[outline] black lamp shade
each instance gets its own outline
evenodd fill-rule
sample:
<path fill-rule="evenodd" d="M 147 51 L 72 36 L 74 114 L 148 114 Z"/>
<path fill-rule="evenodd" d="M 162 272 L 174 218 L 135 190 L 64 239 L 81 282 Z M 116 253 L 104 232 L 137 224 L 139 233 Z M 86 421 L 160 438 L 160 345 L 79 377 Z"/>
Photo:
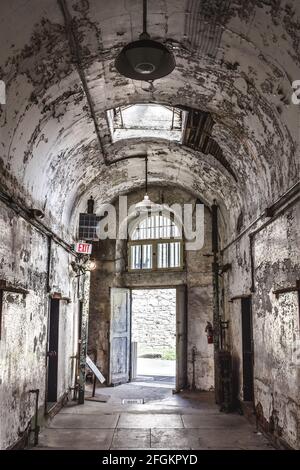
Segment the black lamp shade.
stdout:
<path fill-rule="evenodd" d="M 161 43 L 148 39 L 142 39 L 128 44 L 122 49 L 115 62 L 115 66 L 119 73 L 129 78 L 136 80 L 150 81 L 161 78 L 171 73 L 175 67 L 175 60 L 173 54 Z"/>

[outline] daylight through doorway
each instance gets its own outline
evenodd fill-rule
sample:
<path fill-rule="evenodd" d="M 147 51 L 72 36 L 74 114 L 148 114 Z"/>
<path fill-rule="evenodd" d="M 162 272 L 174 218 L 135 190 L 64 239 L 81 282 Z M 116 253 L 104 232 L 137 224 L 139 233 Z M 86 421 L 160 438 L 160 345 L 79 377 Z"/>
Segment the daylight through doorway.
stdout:
<path fill-rule="evenodd" d="M 176 289 L 136 289 L 132 291 L 132 380 L 152 380 L 157 382 L 175 384 L 176 370 Z"/>

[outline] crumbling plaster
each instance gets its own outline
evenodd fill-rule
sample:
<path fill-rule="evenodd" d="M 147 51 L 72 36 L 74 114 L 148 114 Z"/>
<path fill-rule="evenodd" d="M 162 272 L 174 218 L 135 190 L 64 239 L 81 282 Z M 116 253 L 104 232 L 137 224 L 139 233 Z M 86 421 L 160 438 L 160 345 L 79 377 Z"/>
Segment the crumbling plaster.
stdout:
<path fill-rule="evenodd" d="M 243 371 L 241 305 L 241 300 L 237 298 L 230 303 L 230 299 L 243 295 L 252 295 L 252 305 L 254 362 L 254 389 L 255 405 L 259 423 L 277 439 L 281 439 L 291 447 L 299 448 L 300 399 L 299 392 L 300 377 L 299 356 L 300 333 L 298 292 L 283 293 L 277 298 L 273 291 L 280 288 L 294 286 L 299 278 L 300 270 L 299 245 L 300 245 L 299 234 L 300 207 L 298 202 L 261 231 L 255 235 L 253 243 L 254 267 L 254 291 L 251 293 L 251 279 L 249 242 L 248 237 L 243 238 L 225 252 L 223 262 L 232 262 L 232 270 L 226 274 L 225 285 L 225 313 L 230 322 L 230 334 L 227 338 L 233 357 L 236 393 L 243 401 Z"/>
<path fill-rule="evenodd" d="M 183 1 L 179 0 L 153 1 L 149 8 L 148 28 L 152 37 L 166 43 L 174 51 L 177 67 L 171 75 L 154 83 L 153 91 L 145 84 L 128 80 L 118 75 L 114 67 L 114 60 L 121 47 L 141 33 L 141 2 L 137 0 L 108 2 L 96 0 L 67 0 L 74 34 L 77 38 L 79 63 L 90 91 L 103 148 L 97 140 L 87 100 L 79 77 L 77 64 L 69 43 L 65 21 L 57 1 L 44 0 L 32 9 L 28 1 L 10 0 L 1 4 L 0 35 L 0 77 L 7 85 L 7 104 L 0 107 L 0 183 L 9 193 L 22 202 L 45 211 L 44 223 L 69 241 L 75 235 L 78 213 L 85 210 L 86 199 L 93 193 L 97 204 L 111 201 L 119 194 L 139 189 L 144 183 L 143 165 L 135 160 L 105 165 L 121 157 L 147 151 L 149 155 L 149 183 L 162 186 L 169 185 L 186 191 L 210 204 L 215 197 L 222 213 L 222 245 L 234 237 L 239 216 L 243 215 L 242 229 L 295 182 L 299 174 L 299 107 L 291 103 L 291 82 L 299 79 L 300 5 L 298 1 L 245 0 L 220 2 L 216 0 Z M 33 358 L 32 353 L 37 337 L 43 334 L 47 313 L 45 297 L 47 243 L 45 238 L 10 211 L 1 206 L 1 272 L 4 278 L 27 287 L 30 291 L 24 300 L 20 294 L 9 295 L 15 301 L 3 315 L 19 314 L 21 320 L 11 324 L 15 329 L 15 338 L 30 355 L 31 368 L 25 369 L 19 362 L 6 395 L 3 421 L 10 433 L 1 437 L 4 448 L 15 442 L 33 414 L 34 402 L 20 400 L 28 387 L 39 387 L 43 396 L 45 372 L 44 362 L 45 338 Z M 281 237 L 277 223 L 275 240 L 270 231 L 255 249 L 257 267 L 254 273 L 266 286 L 263 292 L 258 288 L 253 300 L 260 366 L 256 371 L 257 403 L 267 423 L 274 422 L 274 412 L 278 419 L 277 431 L 293 447 L 299 446 L 299 397 L 296 392 L 300 378 L 281 368 L 282 378 L 274 386 L 266 366 L 269 356 L 264 348 L 266 344 L 275 356 L 274 368 L 281 365 L 279 339 L 285 344 L 291 332 L 294 298 L 278 303 L 269 295 L 272 279 L 284 272 L 282 283 L 292 282 L 299 267 L 294 260 L 291 266 L 278 260 L 283 245 L 276 242 Z M 123 141 L 112 145 L 105 113 L 107 109 L 124 104 L 149 101 L 198 108 L 211 113 L 215 121 L 214 137 L 237 176 L 237 183 L 215 159 L 168 142 Z M 245 237 L 226 254 L 233 268 L 225 277 L 227 297 L 249 293 L 250 282 L 249 240 Z M 54 287 L 73 299 L 75 290 L 73 274 L 69 270 L 69 256 L 56 249 L 52 266 Z M 239 305 L 235 303 L 225 310 L 231 321 L 232 350 L 237 351 L 236 360 L 241 363 Z M 198 388 L 211 386 L 212 360 L 197 365 Z M 194 284 L 194 312 L 207 300 L 207 290 L 211 285 L 207 273 L 207 284 L 203 287 Z M 66 332 L 75 331 L 76 318 L 71 320 L 76 308 L 73 304 L 64 306 Z M 267 343 L 261 332 L 270 325 L 277 308 L 285 330 L 280 332 L 277 320 Z M 60 382 L 60 392 L 66 388 L 71 372 L 67 358 Z M 299 219 L 296 213 L 289 235 L 294 237 Z M 214 43 L 205 39 L 211 27 L 214 32 Z M 110 309 L 105 297 L 97 308 Z M 207 302 L 204 316 L 210 317 L 211 305 Z M 294 259 L 294 250 L 289 246 L 288 258 Z M 289 391 L 284 389 L 284 380 L 290 381 Z M 15 379 L 20 372 L 18 388 L 14 388 Z M 73 347 L 65 344 L 66 357 Z M 274 245 L 274 250 L 266 251 L 266 244 Z M 106 337 L 102 336 L 100 347 L 105 347 Z M 174 275 L 174 284 L 182 281 Z M 287 319 L 281 317 L 287 311 Z"/>
<path fill-rule="evenodd" d="M 114 68 L 113 62 L 120 47 L 128 41 L 137 37 L 141 27 L 139 20 L 139 2 L 115 2 L 113 6 L 93 1 L 66 2 L 73 22 L 72 28 L 78 42 L 80 63 L 84 72 L 94 106 L 104 151 L 108 158 L 114 153 L 105 116 L 105 109 L 132 102 L 149 101 L 192 106 L 211 112 L 217 124 L 215 138 L 219 142 L 238 177 L 238 191 L 228 191 L 222 201 L 229 206 L 236 205 L 233 194 L 238 193 L 253 215 L 295 180 L 296 170 L 295 152 L 298 142 L 297 121 L 300 111 L 290 103 L 291 79 L 296 78 L 299 65 L 297 27 L 297 2 L 290 7 L 283 1 L 272 7 L 266 2 L 260 1 L 244 4 L 229 2 L 225 13 L 218 15 L 218 4 L 201 0 L 200 5 L 200 16 L 222 26 L 223 33 L 215 56 L 211 57 L 195 53 L 191 32 L 185 22 L 185 17 L 194 14 L 188 2 L 155 2 L 149 9 L 149 31 L 153 37 L 167 42 L 174 50 L 177 66 L 170 76 L 156 82 L 153 94 L 147 90 L 147 85 L 120 77 Z M 1 78 L 7 82 L 7 105 L 1 109 L 1 133 L 3 166 L 10 176 L 2 181 L 22 199 L 26 198 L 45 210 L 50 222 L 59 230 L 62 222 L 68 225 L 78 200 L 78 192 L 83 198 L 91 185 L 101 183 L 105 175 L 114 181 L 114 170 L 106 168 L 95 135 L 87 103 L 68 42 L 63 16 L 58 3 L 48 0 L 43 2 L 43 8 L 25 14 L 19 1 L 15 0 L 4 6 L 1 41 L 6 47 L 1 48 Z M 213 191 L 219 184 L 214 174 L 204 182 Z M 14 15 L 15 30 L 5 18 Z M 260 199 L 253 197 L 255 190 L 260 192 Z M 166 176 L 164 172 L 160 177 L 163 183 Z M 200 166 L 204 156 L 198 155 Z M 162 155 L 157 164 L 166 159 Z M 223 170 L 230 184 L 230 176 Z M 283 103 L 281 92 L 286 95 Z"/>
<path fill-rule="evenodd" d="M 46 360 L 48 325 L 49 299 L 47 291 L 47 237 L 39 232 L 16 214 L 13 210 L 0 203 L 1 222 L 0 227 L 0 279 L 6 280 L 10 285 L 28 292 L 23 294 L 4 291 L 1 324 L 0 355 L 0 449 L 6 448 L 14 445 L 27 431 L 35 413 L 35 395 L 28 393 L 33 389 L 39 389 L 39 413 L 43 416 L 44 412 L 46 388 Z M 74 362 L 70 357 L 77 353 L 76 339 L 78 316 L 77 280 L 69 267 L 73 257 L 53 242 L 51 252 L 50 274 L 49 278 L 50 293 L 60 293 L 62 297 L 70 299 L 70 303 L 64 300 L 60 300 L 60 319 L 58 357 L 59 361 L 58 390 L 58 400 L 68 391 L 69 387 L 74 385 Z"/>

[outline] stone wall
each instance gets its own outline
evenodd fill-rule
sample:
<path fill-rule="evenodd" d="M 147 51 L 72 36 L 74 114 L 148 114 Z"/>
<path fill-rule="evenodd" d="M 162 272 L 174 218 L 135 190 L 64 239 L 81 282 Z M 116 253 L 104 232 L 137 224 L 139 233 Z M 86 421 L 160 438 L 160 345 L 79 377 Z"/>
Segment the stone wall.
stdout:
<path fill-rule="evenodd" d="M 138 355 L 149 354 L 161 354 L 168 351 L 175 354 L 176 346 L 176 289 L 138 289 L 132 291 L 132 341 L 138 343 Z"/>

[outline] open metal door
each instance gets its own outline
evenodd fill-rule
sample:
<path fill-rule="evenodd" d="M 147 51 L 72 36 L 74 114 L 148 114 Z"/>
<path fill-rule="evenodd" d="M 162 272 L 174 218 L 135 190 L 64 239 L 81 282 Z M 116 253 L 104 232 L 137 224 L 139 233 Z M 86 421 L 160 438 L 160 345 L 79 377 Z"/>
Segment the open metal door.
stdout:
<path fill-rule="evenodd" d="M 131 297 L 130 290 L 125 288 L 111 288 L 111 310 L 110 333 L 110 353 L 109 376 L 109 381 L 110 385 L 118 385 L 129 381 L 130 366 L 129 368 L 130 361 L 131 317 Z"/>
<path fill-rule="evenodd" d="M 176 288 L 176 393 L 183 389 L 187 387 L 187 309 L 186 286 L 182 285 Z"/>

